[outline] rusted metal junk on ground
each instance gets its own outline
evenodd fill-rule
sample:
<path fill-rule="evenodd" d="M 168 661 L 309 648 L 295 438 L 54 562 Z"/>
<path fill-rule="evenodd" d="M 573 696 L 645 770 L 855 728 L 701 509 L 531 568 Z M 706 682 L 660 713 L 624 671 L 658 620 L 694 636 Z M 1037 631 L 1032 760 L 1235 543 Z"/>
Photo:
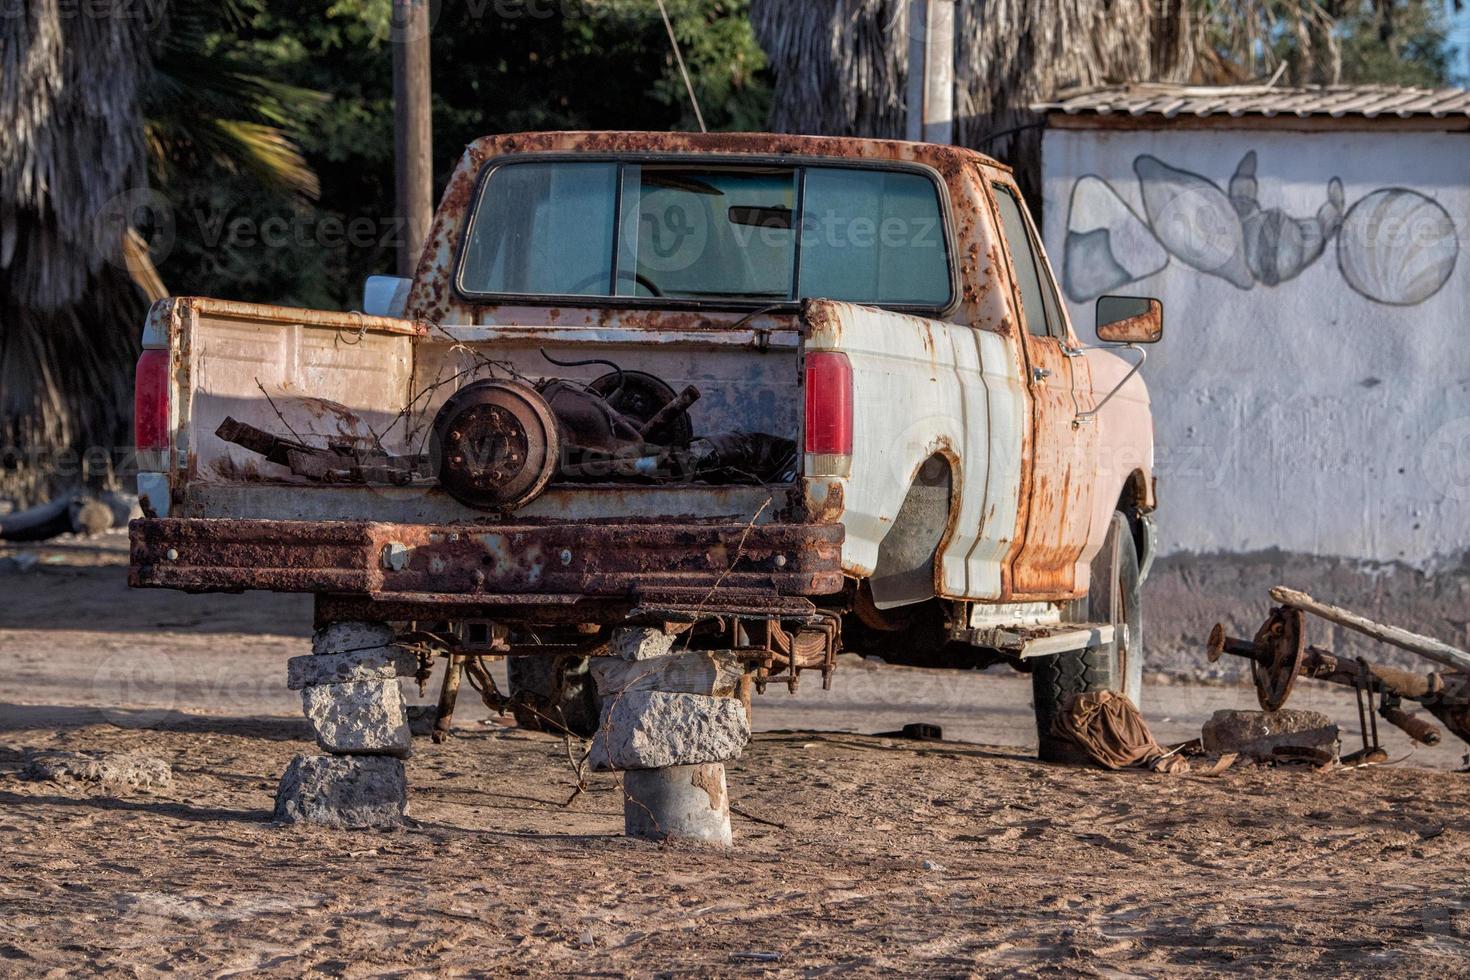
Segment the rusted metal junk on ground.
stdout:
<path fill-rule="evenodd" d="M 1214 625 L 1208 640 L 1208 659 L 1214 663 L 1225 653 L 1249 659 L 1258 699 L 1264 711 L 1277 711 L 1285 705 L 1299 676 L 1352 687 L 1356 691 L 1364 741 L 1364 759 L 1378 752 L 1376 717 L 1380 717 L 1424 745 L 1436 745 L 1443 735 L 1437 726 L 1403 709 L 1403 701 L 1415 701 L 1436 717 L 1454 735 L 1470 743 L 1470 653 L 1416 633 L 1371 621 L 1350 611 L 1317 600 L 1304 593 L 1278 586 L 1269 591 L 1277 603 L 1251 641 L 1227 636 L 1223 624 Z M 1372 664 L 1362 658 L 1346 658 L 1305 642 L 1305 612 L 1429 659 L 1447 670 L 1422 673 Z M 1372 712 L 1374 696 L 1378 700 L 1376 716 Z"/>

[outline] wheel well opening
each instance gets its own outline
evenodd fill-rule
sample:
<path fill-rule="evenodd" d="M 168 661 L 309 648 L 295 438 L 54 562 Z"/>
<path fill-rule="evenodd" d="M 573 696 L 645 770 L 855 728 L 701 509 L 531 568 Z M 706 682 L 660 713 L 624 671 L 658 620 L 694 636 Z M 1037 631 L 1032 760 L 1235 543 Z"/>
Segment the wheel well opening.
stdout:
<path fill-rule="evenodd" d="M 1143 512 L 1143 503 L 1147 498 L 1147 478 L 1141 470 L 1133 470 L 1124 482 L 1115 510 L 1125 514 L 1132 537 L 1140 555 L 1144 553 L 1145 547 L 1143 523 L 1141 519 Z"/>
<path fill-rule="evenodd" d="M 874 603 L 880 610 L 920 602 L 935 596 L 935 565 L 938 550 L 948 534 L 953 503 L 954 474 L 950 459 L 936 452 L 920 465 L 892 525 L 880 543 L 877 561 L 869 582 Z"/>
<path fill-rule="evenodd" d="M 1133 470 L 1125 480 L 1118 500 L 1117 509 L 1123 511 L 1131 516 L 1139 512 L 1143 501 L 1147 499 L 1146 486 L 1146 478 L 1142 470 Z"/>

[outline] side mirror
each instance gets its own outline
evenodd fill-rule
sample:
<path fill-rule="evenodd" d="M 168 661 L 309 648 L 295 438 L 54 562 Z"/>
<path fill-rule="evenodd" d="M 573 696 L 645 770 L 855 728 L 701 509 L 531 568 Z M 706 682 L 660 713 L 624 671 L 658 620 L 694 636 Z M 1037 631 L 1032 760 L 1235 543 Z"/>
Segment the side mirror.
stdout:
<path fill-rule="evenodd" d="M 1102 342 L 1128 344 L 1143 344 L 1154 343 L 1160 340 L 1163 332 L 1163 307 L 1161 301 L 1155 298 L 1106 295 L 1097 299 L 1095 317 L 1097 338 Z"/>
<path fill-rule="evenodd" d="M 362 305 L 362 312 L 371 315 L 402 318 L 406 310 L 411 279 L 385 275 L 374 275 L 368 277 L 364 283 Z"/>
<path fill-rule="evenodd" d="M 1088 410 L 1079 410 L 1073 420 L 1073 427 L 1092 422 L 1101 410 L 1132 378 L 1142 368 L 1147 352 L 1133 345 L 1154 343 L 1162 338 L 1162 302 L 1155 298 L 1114 296 L 1100 296 L 1096 305 L 1096 335 L 1101 342 L 1125 345 L 1138 353 L 1139 359 L 1110 392 Z"/>

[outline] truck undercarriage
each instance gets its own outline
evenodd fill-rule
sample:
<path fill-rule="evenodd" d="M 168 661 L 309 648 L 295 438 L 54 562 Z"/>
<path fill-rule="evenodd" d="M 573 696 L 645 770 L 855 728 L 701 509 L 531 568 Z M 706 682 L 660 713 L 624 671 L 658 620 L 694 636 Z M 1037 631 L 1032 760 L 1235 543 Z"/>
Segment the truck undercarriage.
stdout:
<path fill-rule="evenodd" d="M 314 593 L 318 625 L 348 620 L 446 624 L 456 637 L 490 625 L 521 628 L 579 626 L 594 634 L 613 625 L 711 622 L 753 624 L 742 629 L 768 639 L 758 650 L 767 669 L 789 663 L 776 638 L 816 628 L 827 638 L 819 657 L 809 657 L 796 668 L 819 667 L 830 676 L 845 585 L 840 563 L 841 525 L 627 522 L 441 526 L 361 522 L 146 518 L 132 525 L 131 585 L 199 592 L 260 590 Z M 521 643 L 517 654 L 565 652 Z"/>

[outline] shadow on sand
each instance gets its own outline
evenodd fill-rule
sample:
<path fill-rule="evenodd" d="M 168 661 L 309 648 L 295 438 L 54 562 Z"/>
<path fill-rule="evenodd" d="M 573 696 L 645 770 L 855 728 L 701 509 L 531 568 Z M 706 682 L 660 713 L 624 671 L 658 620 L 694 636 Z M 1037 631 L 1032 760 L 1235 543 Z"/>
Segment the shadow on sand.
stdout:
<path fill-rule="evenodd" d="M 281 741 L 313 739 L 309 723 L 301 716 L 220 716 L 190 713 L 163 708 L 125 708 L 67 705 L 28 705 L 0 702 L 0 733 L 23 731 L 62 731 L 101 725 L 119 728 L 232 735 Z"/>
<path fill-rule="evenodd" d="M 45 806 L 74 807 L 114 811 L 153 814 L 172 818 L 204 822 L 228 821 L 233 822 L 266 824 L 272 820 L 272 811 L 260 809 L 242 810 L 194 806 L 184 803 L 165 801 L 141 801 L 101 795 L 71 797 L 26 795 L 0 791 L 0 808 Z"/>

